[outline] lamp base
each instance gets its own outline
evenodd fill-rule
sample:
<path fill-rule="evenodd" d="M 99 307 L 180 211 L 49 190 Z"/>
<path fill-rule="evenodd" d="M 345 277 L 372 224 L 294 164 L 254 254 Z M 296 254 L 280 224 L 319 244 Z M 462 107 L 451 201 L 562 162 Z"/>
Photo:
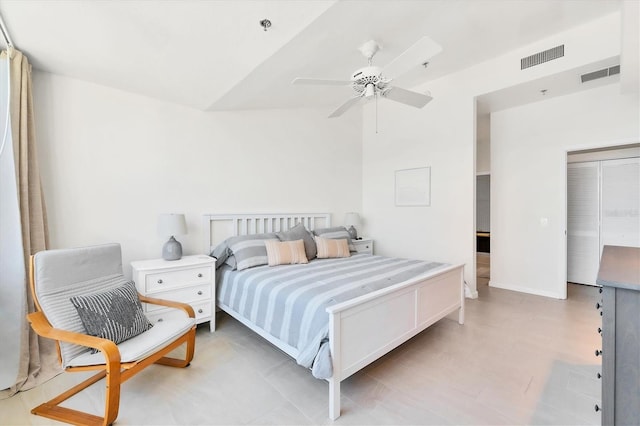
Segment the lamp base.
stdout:
<path fill-rule="evenodd" d="M 353 240 L 357 240 L 357 231 L 353 225 L 351 225 L 348 230 L 347 230 L 350 235 L 351 239 Z"/>
<path fill-rule="evenodd" d="M 181 259 L 182 255 L 182 246 L 180 242 L 179 242 L 172 236 L 163 246 L 162 254 L 162 258 L 168 261 L 177 260 Z"/>

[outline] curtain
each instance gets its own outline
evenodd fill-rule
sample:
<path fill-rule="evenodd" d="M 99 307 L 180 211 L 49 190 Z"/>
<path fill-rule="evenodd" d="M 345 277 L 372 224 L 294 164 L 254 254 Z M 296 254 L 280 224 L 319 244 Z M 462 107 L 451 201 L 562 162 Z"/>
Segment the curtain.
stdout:
<path fill-rule="evenodd" d="M 40 338 L 32 331 L 26 319 L 26 313 L 34 312 L 34 304 L 27 278 L 27 274 L 30 256 L 38 251 L 45 250 L 48 244 L 48 232 L 45 207 L 38 166 L 36 147 L 32 92 L 31 67 L 26 57 L 20 52 L 14 49 L 2 52 L 2 60 L 6 61 L 7 55 L 10 59 L 9 67 L 10 79 L 10 130 L 11 138 L 7 143 L 11 143 L 10 150 L 5 150 L 1 157 L 6 157 L 12 150 L 15 179 L 15 195 L 19 209 L 19 228 L 21 232 L 22 254 L 13 256 L 19 258 L 17 262 L 24 273 L 21 279 L 13 283 L 2 283 L 2 286 L 15 285 L 18 289 L 13 288 L 13 294 L 19 293 L 21 303 L 4 298 L 0 299 L 0 309 L 11 311 L 16 315 L 15 319 L 19 325 L 19 362 L 17 376 L 13 385 L 6 389 L 0 391 L 0 398 L 11 396 L 21 390 L 27 390 L 53 377 L 61 371 L 57 356 L 57 350 L 54 341 Z M 1 253 L 2 257 L 6 258 L 9 253 Z"/>

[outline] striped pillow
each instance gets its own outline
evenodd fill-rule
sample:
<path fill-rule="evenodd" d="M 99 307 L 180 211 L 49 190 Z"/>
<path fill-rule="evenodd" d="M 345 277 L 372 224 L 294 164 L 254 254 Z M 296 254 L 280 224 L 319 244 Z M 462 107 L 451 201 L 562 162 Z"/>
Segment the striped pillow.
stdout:
<path fill-rule="evenodd" d="M 276 233 L 265 233 L 263 234 L 257 234 L 232 237 L 226 241 L 237 266 L 233 269 L 242 270 L 256 266 L 267 265 L 268 260 L 264 241 L 270 239 L 277 239 Z M 232 256 L 229 256 L 226 262 L 230 260 Z"/>
<path fill-rule="evenodd" d="M 347 239 L 338 239 L 324 238 L 316 236 L 315 239 L 317 247 L 317 258 L 339 258 L 350 257 L 350 252 L 348 243 Z"/>
<path fill-rule="evenodd" d="M 323 228 L 317 229 L 313 231 L 314 235 L 329 239 L 346 239 L 348 244 L 349 249 L 352 253 L 357 251 L 355 247 L 352 242 L 351 236 L 347 230 L 344 226 L 337 226 L 339 227 L 327 228 Z"/>
<path fill-rule="evenodd" d="M 304 241 L 301 239 L 299 240 L 291 241 L 265 240 L 265 244 L 268 260 L 268 265 L 271 266 L 291 264 L 304 264 L 309 263 L 305 253 Z"/>
<path fill-rule="evenodd" d="M 117 344 L 136 336 L 150 329 L 153 325 L 145 316 L 133 281 L 129 281 L 123 286 L 99 293 L 85 296 L 75 296 L 70 298 L 88 334 L 110 340 Z M 94 348 L 93 353 L 98 352 Z"/>

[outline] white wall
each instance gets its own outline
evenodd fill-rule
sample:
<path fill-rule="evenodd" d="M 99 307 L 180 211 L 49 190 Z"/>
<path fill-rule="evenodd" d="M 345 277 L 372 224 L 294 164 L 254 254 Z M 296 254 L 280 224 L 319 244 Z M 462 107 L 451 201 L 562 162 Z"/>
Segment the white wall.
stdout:
<path fill-rule="evenodd" d="M 376 239 L 376 252 L 385 255 L 407 256 L 465 264 L 465 279 L 474 293 L 476 289 L 475 264 L 475 217 L 474 213 L 476 150 L 476 117 L 475 98 L 480 95 L 543 78 L 591 64 L 620 54 L 620 15 L 615 13 L 537 42 L 462 71 L 428 83 L 414 90 L 429 90 L 435 99 L 420 110 L 386 101 L 380 101 L 378 108 L 378 133 L 374 132 L 376 115 L 374 104 L 365 105 L 363 119 L 363 216 L 366 221 L 366 233 Z M 431 207 L 395 207 L 393 192 L 394 170 L 431 165 Z M 565 44 L 565 57 L 521 71 L 520 58 L 560 45 Z M 524 275 L 541 266 L 535 262 L 520 272 Z M 504 261 L 492 253 L 492 270 L 496 264 Z"/>
<path fill-rule="evenodd" d="M 637 142 L 640 137 L 640 118 L 639 99 L 637 95 L 620 95 L 620 84 L 611 84 L 606 86 L 495 113 L 491 117 L 492 163 L 491 193 L 492 265 L 490 285 L 505 288 L 559 298 L 566 298 L 566 174 L 567 152 L 578 146 L 594 146 L 615 145 L 624 140 Z"/>
<path fill-rule="evenodd" d="M 476 138 L 477 142 L 476 165 L 476 174 L 489 174 L 491 170 L 490 157 L 491 146 L 490 125 L 490 114 L 480 114 L 477 118 L 477 133 Z"/>
<path fill-rule="evenodd" d="M 324 110 L 278 110 L 223 112 L 204 112 L 52 74 L 36 72 L 34 76 L 37 132 L 44 190 L 48 213 L 52 247 L 56 248 L 115 242 L 122 243 L 125 274 L 130 272 L 128 265 L 131 260 L 159 257 L 165 239 L 156 235 L 157 215 L 163 212 L 186 213 L 189 234 L 178 238 L 186 255 L 203 251 L 202 215 L 206 213 L 261 212 L 331 212 L 335 224 L 342 223 L 345 211 L 361 211 L 361 123 L 357 113 L 348 119 L 327 120 Z"/>

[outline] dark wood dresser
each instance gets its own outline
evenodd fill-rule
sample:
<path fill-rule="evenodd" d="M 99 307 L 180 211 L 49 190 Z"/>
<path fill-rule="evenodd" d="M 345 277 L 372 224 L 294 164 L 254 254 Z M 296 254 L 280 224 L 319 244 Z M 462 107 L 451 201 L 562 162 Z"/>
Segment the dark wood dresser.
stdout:
<path fill-rule="evenodd" d="M 604 246 L 597 281 L 597 285 L 602 285 L 602 301 L 595 306 L 602 309 L 602 350 L 596 350 L 596 355 L 602 355 L 602 397 L 601 404 L 596 406 L 596 410 L 602 410 L 602 425 L 640 425 L 640 247 Z"/>

